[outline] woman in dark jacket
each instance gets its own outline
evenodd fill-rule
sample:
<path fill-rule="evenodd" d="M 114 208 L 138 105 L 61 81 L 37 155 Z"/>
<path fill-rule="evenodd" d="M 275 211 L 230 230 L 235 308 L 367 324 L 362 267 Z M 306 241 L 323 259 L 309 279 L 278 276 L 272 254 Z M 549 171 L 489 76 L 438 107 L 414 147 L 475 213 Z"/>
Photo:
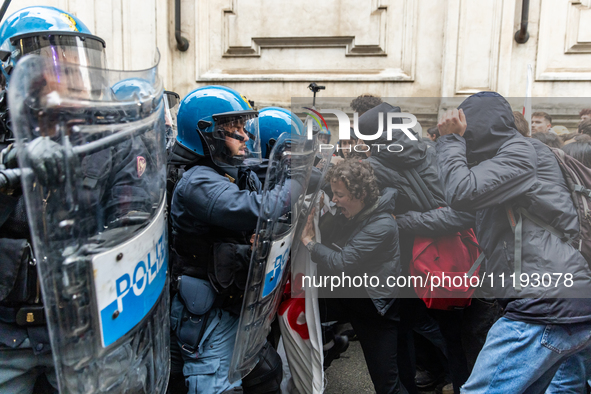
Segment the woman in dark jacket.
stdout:
<path fill-rule="evenodd" d="M 302 241 L 310 251 L 312 260 L 318 264 L 318 274 L 343 279 L 339 289 L 331 290 L 331 297 L 337 295 L 338 299 L 325 300 L 327 307 L 320 313 L 331 314 L 332 320 L 343 319 L 350 321 L 360 341 L 376 393 L 407 393 L 399 381 L 397 363 L 397 345 L 398 317 L 395 299 L 397 289 L 386 286 L 388 276 L 400 275 L 398 239 L 398 228 L 393 217 L 395 193 L 394 189 L 384 189 L 380 197 L 373 170 L 369 164 L 356 161 L 344 161 L 333 167 L 327 175 L 333 194 L 333 201 L 340 212 L 330 220 L 331 225 L 322 225 L 322 243 L 314 243 L 315 234 L 312 215 L 302 235 Z M 351 285 L 344 278 L 351 277 Z M 362 286 L 355 285 L 362 282 Z"/>

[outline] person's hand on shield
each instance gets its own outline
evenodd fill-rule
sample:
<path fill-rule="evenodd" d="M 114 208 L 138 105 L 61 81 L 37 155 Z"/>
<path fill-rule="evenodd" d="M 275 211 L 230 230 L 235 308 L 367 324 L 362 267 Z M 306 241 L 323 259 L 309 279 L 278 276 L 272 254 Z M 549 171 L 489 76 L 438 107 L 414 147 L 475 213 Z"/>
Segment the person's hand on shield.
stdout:
<path fill-rule="evenodd" d="M 308 217 L 306 225 L 302 233 L 301 238 L 302 243 L 307 247 L 308 243 L 312 241 L 315 236 L 314 223 L 315 212 L 315 208 L 313 208 Z"/>

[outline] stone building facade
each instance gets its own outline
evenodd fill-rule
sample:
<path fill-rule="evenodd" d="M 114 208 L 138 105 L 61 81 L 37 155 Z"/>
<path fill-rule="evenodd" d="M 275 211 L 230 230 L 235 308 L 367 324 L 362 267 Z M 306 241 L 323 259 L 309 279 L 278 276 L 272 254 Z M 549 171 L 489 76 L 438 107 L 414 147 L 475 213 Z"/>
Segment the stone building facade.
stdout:
<path fill-rule="evenodd" d="M 200 85 L 221 84 L 233 87 L 254 101 L 257 107 L 273 105 L 288 107 L 292 97 L 311 96 L 307 86 L 311 81 L 326 86 L 323 97 L 353 97 L 367 92 L 384 97 L 459 97 L 483 90 L 494 90 L 507 97 L 524 97 L 528 64 L 533 68 L 532 96 L 538 98 L 539 107 L 551 112 L 561 124 L 574 127 L 578 111 L 591 93 L 591 0 L 530 0 L 528 18 L 529 41 L 518 44 L 514 36 L 521 22 L 523 0 L 181 0 L 181 32 L 190 44 L 185 52 L 178 51 L 175 37 L 175 0 L 23 0 L 12 2 L 7 14 L 27 5 L 41 4 L 57 6 L 75 14 L 107 42 L 108 61 L 111 68 L 141 68 L 151 64 L 156 46 L 161 51 L 160 71 L 166 87 L 183 95 Z M 424 109 L 422 117 L 428 126 L 447 105 L 445 100 L 440 100 L 436 108 Z M 549 100 L 556 97 L 581 99 L 572 104 Z"/>

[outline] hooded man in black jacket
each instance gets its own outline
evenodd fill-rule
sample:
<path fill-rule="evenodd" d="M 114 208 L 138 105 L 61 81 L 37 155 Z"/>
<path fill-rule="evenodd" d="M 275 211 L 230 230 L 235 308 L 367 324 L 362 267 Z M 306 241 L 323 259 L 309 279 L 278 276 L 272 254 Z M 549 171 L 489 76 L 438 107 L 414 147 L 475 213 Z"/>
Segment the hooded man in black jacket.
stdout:
<path fill-rule="evenodd" d="M 439 206 L 446 206 L 445 197 L 440 185 L 436 163 L 436 155 L 434 150 L 429 148 L 427 144 L 422 140 L 413 141 L 403 132 L 396 130 L 392 133 L 392 138 L 388 140 L 386 131 L 387 125 L 387 113 L 401 113 L 401 108 L 387 103 L 383 103 L 363 114 L 359 119 L 359 130 L 363 135 L 375 134 L 380 125 L 379 116 L 383 117 L 382 122 L 383 132 L 372 144 L 371 156 L 367 160 L 375 171 L 380 190 L 386 187 L 392 187 L 400 191 L 396 201 L 396 214 L 403 213 L 410 210 L 419 211 L 429 208 L 417 206 L 417 202 L 421 200 L 416 194 L 407 179 L 400 173 L 404 170 L 415 169 L 427 186 Z M 394 145 L 389 151 L 382 146 Z M 394 118 L 394 123 L 401 123 L 400 119 Z"/>
<path fill-rule="evenodd" d="M 539 141 L 522 137 L 516 129 L 510 105 L 503 97 L 493 92 L 481 92 L 470 97 L 457 109 L 446 111 L 438 125 L 441 135 L 437 142 L 438 164 L 447 202 L 454 209 L 476 212 L 476 234 L 487 260 L 485 271 L 493 274 L 496 281 L 492 289 L 505 307 L 505 314 L 491 329 L 471 375 L 462 389 L 462 393 L 544 393 L 562 361 L 579 352 L 588 352 L 591 345 L 591 303 L 587 298 L 591 297 L 591 272 L 585 258 L 574 248 L 524 216 L 516 219 L 522 227 L 513 228 L 508 218 L 508 211 L 517 212 L 521 208 L 568 235 L 577 234 L 579 227 L 578 218 L 566 183 L 553 153 Z M 539 277 L 552 276 L 551 286 L 540 285 Z M 515 231 L 521 234 L 522 247 L 515 247 Z M 509 279 L 513 273 L 516 280 Z"/>

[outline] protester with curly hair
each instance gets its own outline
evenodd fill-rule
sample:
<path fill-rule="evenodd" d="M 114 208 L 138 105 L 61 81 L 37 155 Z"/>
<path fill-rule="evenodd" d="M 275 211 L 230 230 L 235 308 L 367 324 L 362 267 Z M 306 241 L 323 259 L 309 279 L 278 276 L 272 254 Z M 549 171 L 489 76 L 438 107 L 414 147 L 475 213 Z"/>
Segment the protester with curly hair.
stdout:
<path fill-rule="evenodd" d="M 357 112 L 360 116 L 364 113 L 373 108 L 379 105 L 383 102 L 381 98 L 375 96 L 370 94 L 364 94 L 359 96 L 352 101 L 350 105 L 354 112 Z"/>
<path fill-rule="evenodd" d="M 393 215 L 396 190 L 387 188 L 380 194 L 372 167 L 366 163 L 353 160 L 346 160 L 334 166 L 327 175 L 333 194 L 333 202 L 339 212 L 321 227 L 321 243 L 315 242 L 313 214 L 309 219 L 301 239 L 311 253 L 312 260 L 318 264 L 319 280 L 323 277 L 344 278 L 337 290 L 330 289 L 332 298 L 321 299 L 321 321 L 350 321 L 360 341 L 371 378 L 377 393 L 407 393 L 399 380 L 397 362 L 398 305 L 396 300 L 397 288 L 381 287 L 389 276 L 400 275 L 398 231 Z M 345 277 L 353 278 L 348 284 Z M 354 278 L 369 278 L 362 281 Z M 361 282 L 361 286 L 354 285 Z"/>

